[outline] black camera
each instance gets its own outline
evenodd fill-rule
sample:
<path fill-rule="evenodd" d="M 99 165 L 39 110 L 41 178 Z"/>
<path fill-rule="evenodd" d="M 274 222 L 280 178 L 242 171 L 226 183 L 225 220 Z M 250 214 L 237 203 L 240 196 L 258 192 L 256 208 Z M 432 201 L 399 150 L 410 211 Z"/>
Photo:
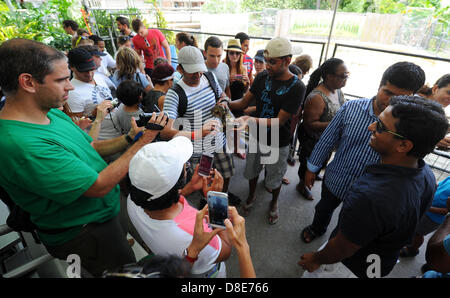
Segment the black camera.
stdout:
<path fill-rule="evenodd" d="M 142 113 L 139 115 L 139 119 L 136 120 L 136 123 L 138 127 L 141 127 L 146 126 L 146 125 L 152 117 L 153 113 Z M 161 112 L 155 112 L 157 118 Z M 168 119 L 167 117 L 165 125 L 166 123 L 167 125 Z"/>

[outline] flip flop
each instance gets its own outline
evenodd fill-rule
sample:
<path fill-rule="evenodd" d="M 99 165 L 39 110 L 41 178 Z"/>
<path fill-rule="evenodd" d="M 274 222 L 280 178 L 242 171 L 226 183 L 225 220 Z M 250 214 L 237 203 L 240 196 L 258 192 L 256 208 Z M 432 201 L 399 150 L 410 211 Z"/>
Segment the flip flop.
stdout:
<path fill-rule="evenodd" d="M 242 206 L 243 210 L 243 214 L 245 218 L 246 217 L 248 216 L 251 209 L 254 204 L 255 204 L 256 200 L 256 198 L 254 201 L 248 204 L 247 202 Z"/>
<path fill-rule="evenodd" d="M 307 187 L 303 187 L 299 184 L 297 184 L 296 188 L 299 193 L 307 200 L 311 200 L 310 201 L 314 200 L 314 197 L 313 197 L 311 192 L 310 191 Z"/>
<path fill-rule="evenodd" d="M 269 209 L 269 224 L 271 224 L 272 225 L 277 223 L 279 219 L 279 212 L 278 205 L 275 211 L 273 211 Z"/>
<path fill-rule="evenodd" d="M 313 241 L 318 235 L 312 230 L 311 225 L 306 227 L 302 230 L 301 235 L 302 240 L 306 243 L 309 243 Z M 307 236 L 305 238 L 305 234 L 306 232 Z M 309 240 L 305 239 L 308 238 Z"/>

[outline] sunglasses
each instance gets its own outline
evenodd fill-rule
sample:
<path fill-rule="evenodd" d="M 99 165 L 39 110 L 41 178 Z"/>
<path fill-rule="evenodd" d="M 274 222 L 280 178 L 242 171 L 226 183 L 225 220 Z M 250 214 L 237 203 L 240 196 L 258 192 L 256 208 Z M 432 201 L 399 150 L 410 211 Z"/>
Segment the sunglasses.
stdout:
<path fill-rule="evenodd" d="M 230 57 L 231 56 L 235 56 L 235 55 L 239 56 L 242 54 L 240 52 L 230 51 L 229 52 Z"/>
<path fill-rule="evenodd" d="M 382 122 L 379 118 L 377 118 L 376 131 L 376 132 L 380 134 L 384 132 L 387 132 L 402 139 L 406 139 L 407 138 L 390 130 L 386 129 L 385 125 Z"/>

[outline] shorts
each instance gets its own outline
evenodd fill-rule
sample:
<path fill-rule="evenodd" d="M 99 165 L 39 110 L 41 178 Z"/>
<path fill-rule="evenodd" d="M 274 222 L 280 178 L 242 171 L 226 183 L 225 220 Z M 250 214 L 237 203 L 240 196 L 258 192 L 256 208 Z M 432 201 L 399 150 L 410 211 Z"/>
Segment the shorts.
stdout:
<path fill-rule="evenodd" d="M 218 170 L 224 179 L 229 178 L 230 178 L 235 174 L 235 170 L 234 161 L 232 155 L 233 154 L 223 153 L 214 153 L 214 158 L 213 167 Z M 200 163 L 201 154 L 194 154 L 189 161 L 190 161 L 191 164 L 193 169 L 194 170 L 196 166 Z"/>
<path fill-rule="evenodd" d="M 426 235 L 436 230 L 436 229 L 441 225 L 433 221 L 425 214 L 424 214 L 418 224 L 416 228 L 416 234 L 421 235 Z"/>
<path fill-rule="evenodd" d="M 285 146 L 280 148 L 279 149 L 279 154 L 278 159 L 276 163 L 270 164 L 265 164 L 266 173 L 265 178 L 265 186 L 270 189 L 276 189 L 280 187 L 282 183 L 282 180 L 287 171 L 287 158 L 289 154 L 289 146 Z M 246 159 L 246 164 L 244 173 L 244 177 L 249 180 L 251 180 L 258 177 L 264 166 L 261 164 L 261 157 L 267 155 L 263 155 L 258 148 L 258 153 L 251 153 L 247 152 Z"/>

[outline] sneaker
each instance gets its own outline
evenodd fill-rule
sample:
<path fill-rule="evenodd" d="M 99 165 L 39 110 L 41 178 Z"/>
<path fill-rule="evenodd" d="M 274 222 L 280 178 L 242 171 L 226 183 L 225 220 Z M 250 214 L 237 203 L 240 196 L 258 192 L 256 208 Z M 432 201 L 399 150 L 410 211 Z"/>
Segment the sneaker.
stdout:
<path fill-rule="evenodd" d="M 241 202 L 241 199 L 237 196 L 234 194 L 230 192 L 228 192 L 228 197 L 229 205 L 232 206 L 239 206 Z"/>

